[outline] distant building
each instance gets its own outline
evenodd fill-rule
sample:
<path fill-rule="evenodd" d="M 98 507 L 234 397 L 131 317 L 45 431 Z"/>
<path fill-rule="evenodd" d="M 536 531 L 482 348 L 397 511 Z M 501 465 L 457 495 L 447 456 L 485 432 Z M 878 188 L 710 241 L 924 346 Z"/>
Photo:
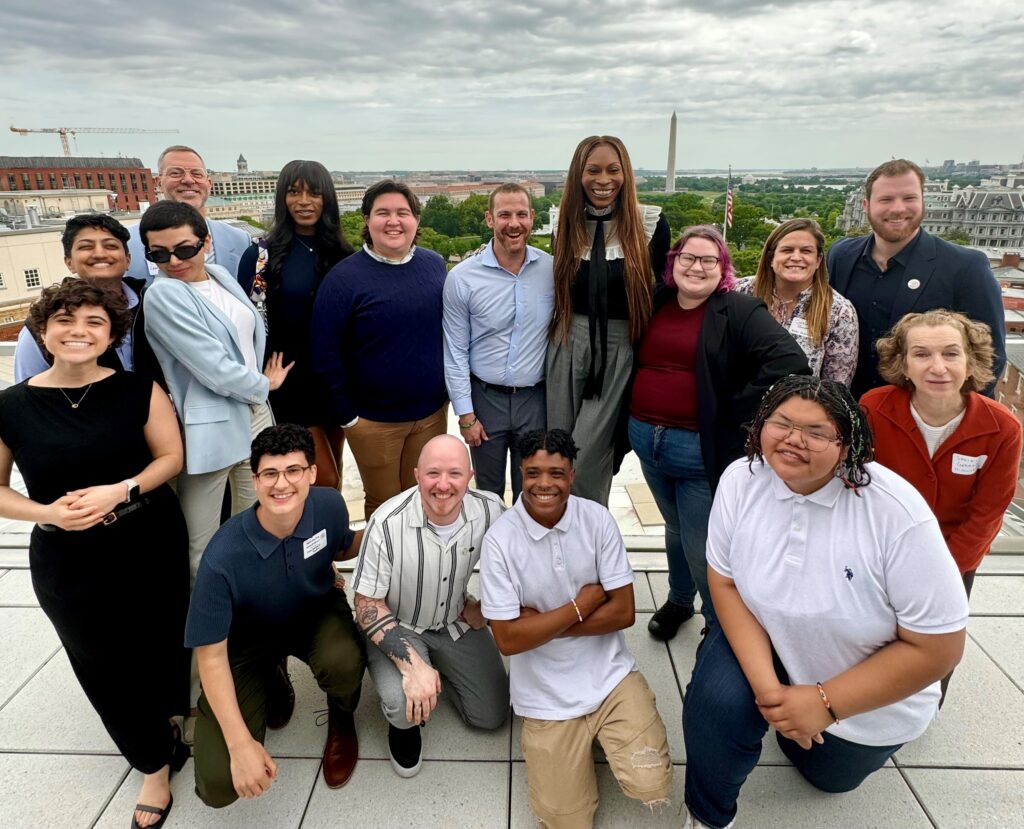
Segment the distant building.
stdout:
<path fill-rule="evenodd" d="M 70 190 L 0 191 L 0 228 L 12 229 L 38 227 L 46 220 L 63 218 L 82 213 L 109 213 L 113 208 L 116 194 L 105 189 Z"/>
<path fill-rule="evenodd" d="M 994 391 L 995 399 L 999 402 L 1008 407 L 1015 416 L 1024 423 L 1024 341 L 1017 339 L 1009 339 L 1006 345 L 1007 361 L 1002 375 L 998 378 Z"/>
<path fill-rule="evenodd" d="M 143 206 L 156 200 L 156 190 L 151 171 L 137 158 L 51 157 L 20 157 L 0 156 L 0 190 L 24 192 L 39 191 L 108 189 L 114 194 L 114 210 L 137 211 Z"/>
<path fill-rule="evenodd" d="M 440 183 L 419 183 L 409 182 L 409 186 L 422 203 L 426 203 L 431 197 L 444 195 L 454 204 L 459 204 L 473 195 L 488 195 L 503 182 L 497 181 L 446 184 Z M 545 185 L 537 181 L 518 181 L 532 197 L 541 198 L 545 196 Z"/>

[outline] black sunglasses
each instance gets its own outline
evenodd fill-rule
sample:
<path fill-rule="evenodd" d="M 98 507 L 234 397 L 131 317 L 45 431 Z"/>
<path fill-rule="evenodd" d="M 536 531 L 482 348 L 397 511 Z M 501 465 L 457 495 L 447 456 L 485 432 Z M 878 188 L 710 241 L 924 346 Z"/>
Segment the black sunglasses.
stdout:
<path fill-rule="evenodd" d="M 150 261 L 159 264 L 168 263 L 173 255 L 182 261 L 190 260 L 195 257 L 204 248 L 205 239 L 193 245 L 182 244 L 176 247 L 172 250 L 160 249 L 147 250 L 145 253 L 145 258 Z"/>

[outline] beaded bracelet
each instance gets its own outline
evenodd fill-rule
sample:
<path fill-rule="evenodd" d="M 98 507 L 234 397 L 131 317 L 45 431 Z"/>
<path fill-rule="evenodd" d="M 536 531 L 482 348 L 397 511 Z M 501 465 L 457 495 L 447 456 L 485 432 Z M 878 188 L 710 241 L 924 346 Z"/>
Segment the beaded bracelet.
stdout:
<path fill-rule="evenodd" d="M 573 606 L 579 621 L 581 623 L 583 622 L 583 618 L 581 613 L 574 599 L 570 599 Z"/>
<path fill-rule="evenodd" d="M 821 699 L 832 719 L 834 724 L 838 724 L 840 720 L 832 709 L 830 701 L 825 691 L 821 682 L 817 682 L 816 685 L 818 691 Z"/>

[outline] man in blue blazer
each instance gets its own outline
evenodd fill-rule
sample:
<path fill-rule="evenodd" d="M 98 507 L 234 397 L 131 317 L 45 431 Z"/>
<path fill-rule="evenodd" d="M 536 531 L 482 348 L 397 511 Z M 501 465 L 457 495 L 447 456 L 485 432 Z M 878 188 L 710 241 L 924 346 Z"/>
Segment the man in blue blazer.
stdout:
<path fill-rule="evenodd" d="M 857 370 L 850 389 L 857 398 L 872 388 L 885 384 L 877 372 L 878 356 L 874 345 L 904 314 L 944 308 L 960 312 L 990 326 L 995 353 L 994 373 L 999 377 L 1005 365 L 1005 322 L 1001 291 L 985 256 L 931 235 L 919 228 L 924 214 L 923 194 L 924 172 L 909 160 L 898 159 L 886 162 L 870 173 L 865 183 L 864 209 L 873 232 L 865 236 L 841 239 L 833 244 L 827 258 L 830 284 L 854 304 L 860 324 L 860 348 Z"/>
<path fill-rule="evenodd" d="M 205 204 L 210 194 L 212 185 L 202 158 L 193 148 L 182 145 L 174 145 L 161 152 L 158 161 L 158 172 L 155 181 L 165 200 L 188 203 L 205 216 Z M 250 236 L 242 230 L 219 220 L 207 220 L 212 244 L 206 256 L 206 264 L 216 264 L 226 269 L 232 277 L 236 277 L 240 258 L 251 242 Z M 156 265 L 145 260 L 145 249 L 139 234 L 139 226 L 130 227 L 129 250 L 131 261 L 127 275 L 150 282 L 158 273 Z"/>

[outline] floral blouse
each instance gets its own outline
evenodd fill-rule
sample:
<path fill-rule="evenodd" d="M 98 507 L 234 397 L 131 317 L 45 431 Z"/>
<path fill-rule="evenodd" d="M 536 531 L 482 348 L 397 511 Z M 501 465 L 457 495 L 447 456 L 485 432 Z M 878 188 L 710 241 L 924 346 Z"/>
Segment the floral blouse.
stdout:
<path fill-rule="evenodd" d="M 833 289 L 831 313 L 827 333 L 821 344 L 816 346 L 809 334 L 806 317 L 812 290 L 808 288 L 800 293 L 793 304 L 792 310 L 781 319 L 776 308 L 769 308 L 773 315 L 790 333 L 806 354 L 813 375 L 840 382 L 849 387 L 852 381 L 857 365 L 859 342 L 859 327 L 857 315 L 852 303 Z M 736 292 L 754 295 L 753 285 L 755 277 L 745 277 L 737 281 Z"/>

